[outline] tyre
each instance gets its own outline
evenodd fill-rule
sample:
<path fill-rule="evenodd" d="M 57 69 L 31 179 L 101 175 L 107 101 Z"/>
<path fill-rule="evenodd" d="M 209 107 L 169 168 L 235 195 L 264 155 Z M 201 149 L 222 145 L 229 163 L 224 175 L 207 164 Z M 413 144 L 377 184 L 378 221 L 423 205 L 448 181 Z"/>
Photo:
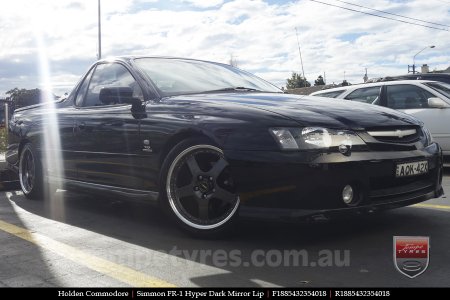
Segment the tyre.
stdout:
<path fill-rule="evenodd" d="M 205 139 L 188 139 L 177 144 L 170 152 L 163 163 L 161 185 L 163 191 L 162 204 L 165 209 L 185 231 L 197 237 L 204 238 L 212 238 L 221 236 L 230 231 L 236 219 L 240 201 L 236 193 L 227 162 L 221 149 Z"/>
<path fill-rule="evenodd" d="M 41 160 L 34 149 L 30 142 L 23 147 L 20 155 L 19 166 L 19 180 L 21 188 L 25 196 L 29 199 L 37 200 L 42 199 L 43 193 L 43 176 Z"/>

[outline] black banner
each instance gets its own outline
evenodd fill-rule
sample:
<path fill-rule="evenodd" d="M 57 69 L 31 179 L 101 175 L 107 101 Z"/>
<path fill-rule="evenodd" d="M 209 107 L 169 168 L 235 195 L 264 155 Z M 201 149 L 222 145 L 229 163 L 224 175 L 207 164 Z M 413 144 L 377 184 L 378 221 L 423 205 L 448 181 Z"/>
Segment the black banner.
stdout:
<path fill-rule="evenodd" d="M 297 297 L 304 299 L 361 298 L 379 298 L 377 299 L 408 297 L 418 297 L 422 296 L 437 298 L 440 294 L 445 295 L 446 291 L 442 288 L 165 288 L 58 288 L 0 288 L 0 295 L 4 300 L 6 295 L 9 299 L 26 297 L 30 299 L 37 298 L 49 299 L 50 298 L 77 298 L 88 297 L 140 299 L 161 297 L 185 299 L 206 299 L 212 297 L 260 299 L 277 299 Z"/>

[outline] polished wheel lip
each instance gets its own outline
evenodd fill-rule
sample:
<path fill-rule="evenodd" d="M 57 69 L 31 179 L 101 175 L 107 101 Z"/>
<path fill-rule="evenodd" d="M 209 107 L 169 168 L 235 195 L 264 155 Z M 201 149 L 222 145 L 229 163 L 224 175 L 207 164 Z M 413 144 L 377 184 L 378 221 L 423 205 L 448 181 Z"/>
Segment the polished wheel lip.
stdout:
<path fill-rule="evenodd" d="M 30 194 L 33 188 L 35 180 L 35 159 L 30 149 L 24 149 L 24 150 L 21 155 L 21 158 L 19 164 L 19 178 L 20 184 L 22 189 L 25 194 Z M 32 163 L 33 171 L 31 178 L 30 177 L 30 173 L 31 169 L 30 167 L 30 163 Z M 25 161 L 25 155 L 29 155 L 30 158 L 31 156 L 31 160 L 30 161 L 27 156 L 26 160 L 26 166 L 24 165 Z M 27 168 L 26 172 L 23 171 L 25 171 L 25 167 Z M 32 182 L 27 182 L 30 181 Z"/>
<path fill-rule="evenodd" d="M 203 230 L 209 230 L 217 228 L 221 226 L 230 220 L 235 214 L 239 206 L 240 202 L 239 196 L 237 196 L 237 200 L 235 205 L 227 217 L 220 221 L 214 224 L 204 225 L 197 224 L 187 219 L 179 210 L 175 205 L 175 201 L 172 197 L 171 192 L 171 178 L 174 170 L 180 160 L 187 154 L 195 150 L 200 149 L 207 149 L 216 151 L 223 155 L 223 151 L 221 149 L 211 145 L 203 144 L 192 146 L 186 149 L 176 156 L 176 157 L 172 162 L 168 171 L 166 181 L 166 192 L 169 203 L 173 211 L 180 221 L 193 228 Z"/>

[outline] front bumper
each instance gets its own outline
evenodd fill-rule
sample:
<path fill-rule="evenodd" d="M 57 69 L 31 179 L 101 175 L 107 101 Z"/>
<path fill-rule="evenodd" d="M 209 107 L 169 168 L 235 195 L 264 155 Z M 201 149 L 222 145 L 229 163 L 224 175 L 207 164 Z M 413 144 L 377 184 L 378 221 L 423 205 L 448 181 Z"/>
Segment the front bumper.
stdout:
<path fill-rule="evenodd" d="M 433 144 L 422 150 L 404 151 L 355 152 L 348 156 L 337 153 L 238 151 L 225 151 L 225 156 L 229 162 L 234 182 L 241 200 L 240 215 L 250 217 L 260 217 L 272 219 L 294 219 L 318 216 L 328 217 L 345 213 L 360 213 L 405 206 L 439 197 L 443 194 L 442 184 L 442 152 L 438 144 Z M 429 167 L 428 174 L 401 178 L 395 178 L 396 164 L 427 159 Z M 359 200 L 349 206 L 342 201 L 342 191 L 345 185 L 352 185 Z"/>

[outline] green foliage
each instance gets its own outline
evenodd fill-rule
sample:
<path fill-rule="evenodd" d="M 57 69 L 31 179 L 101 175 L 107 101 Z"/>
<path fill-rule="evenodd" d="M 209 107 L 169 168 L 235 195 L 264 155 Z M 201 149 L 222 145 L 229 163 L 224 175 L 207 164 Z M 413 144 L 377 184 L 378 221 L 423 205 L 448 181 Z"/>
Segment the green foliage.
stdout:
<path fill-rule="evenodd" d="M 317 79 L 315 81 L 314 86 L 325 85 L 325 83 L 323 78 L 320 74 Z"/>
<path fill-rule="evenodd" d="M 304 87 L 309 87 L 311 86 L 310 82 L 307 81 L 306 78 L 302 77 L 301 75 L 294 72 L 293 71 L 291 78 L 287 79 L 286 84 L 286 88 L 288 89 L 292 89 Z"/>
<path fill-rule="evenodd" d="M 3 127 L 0 127 L 0 153 L 6 152 L 7 147 L 8 143 L 7 138 L 7 131 L 6 133 L 7 128 Z"/>
<path fill-rule="evenodd" d="M 35 88 L 37 89 L 29 89 L 31 90 L 24 89 L 20 89 L 16 87 L 16 88 L 10 90 L 6 92 L 10 99 L 14 102 L 15 108 L 19 108 L 22 107 L 36 104 L 41 103 L 45 94 L 42 90 Z M 53 94 L 53 99 L 54 101 L 55 97 Z"/>

